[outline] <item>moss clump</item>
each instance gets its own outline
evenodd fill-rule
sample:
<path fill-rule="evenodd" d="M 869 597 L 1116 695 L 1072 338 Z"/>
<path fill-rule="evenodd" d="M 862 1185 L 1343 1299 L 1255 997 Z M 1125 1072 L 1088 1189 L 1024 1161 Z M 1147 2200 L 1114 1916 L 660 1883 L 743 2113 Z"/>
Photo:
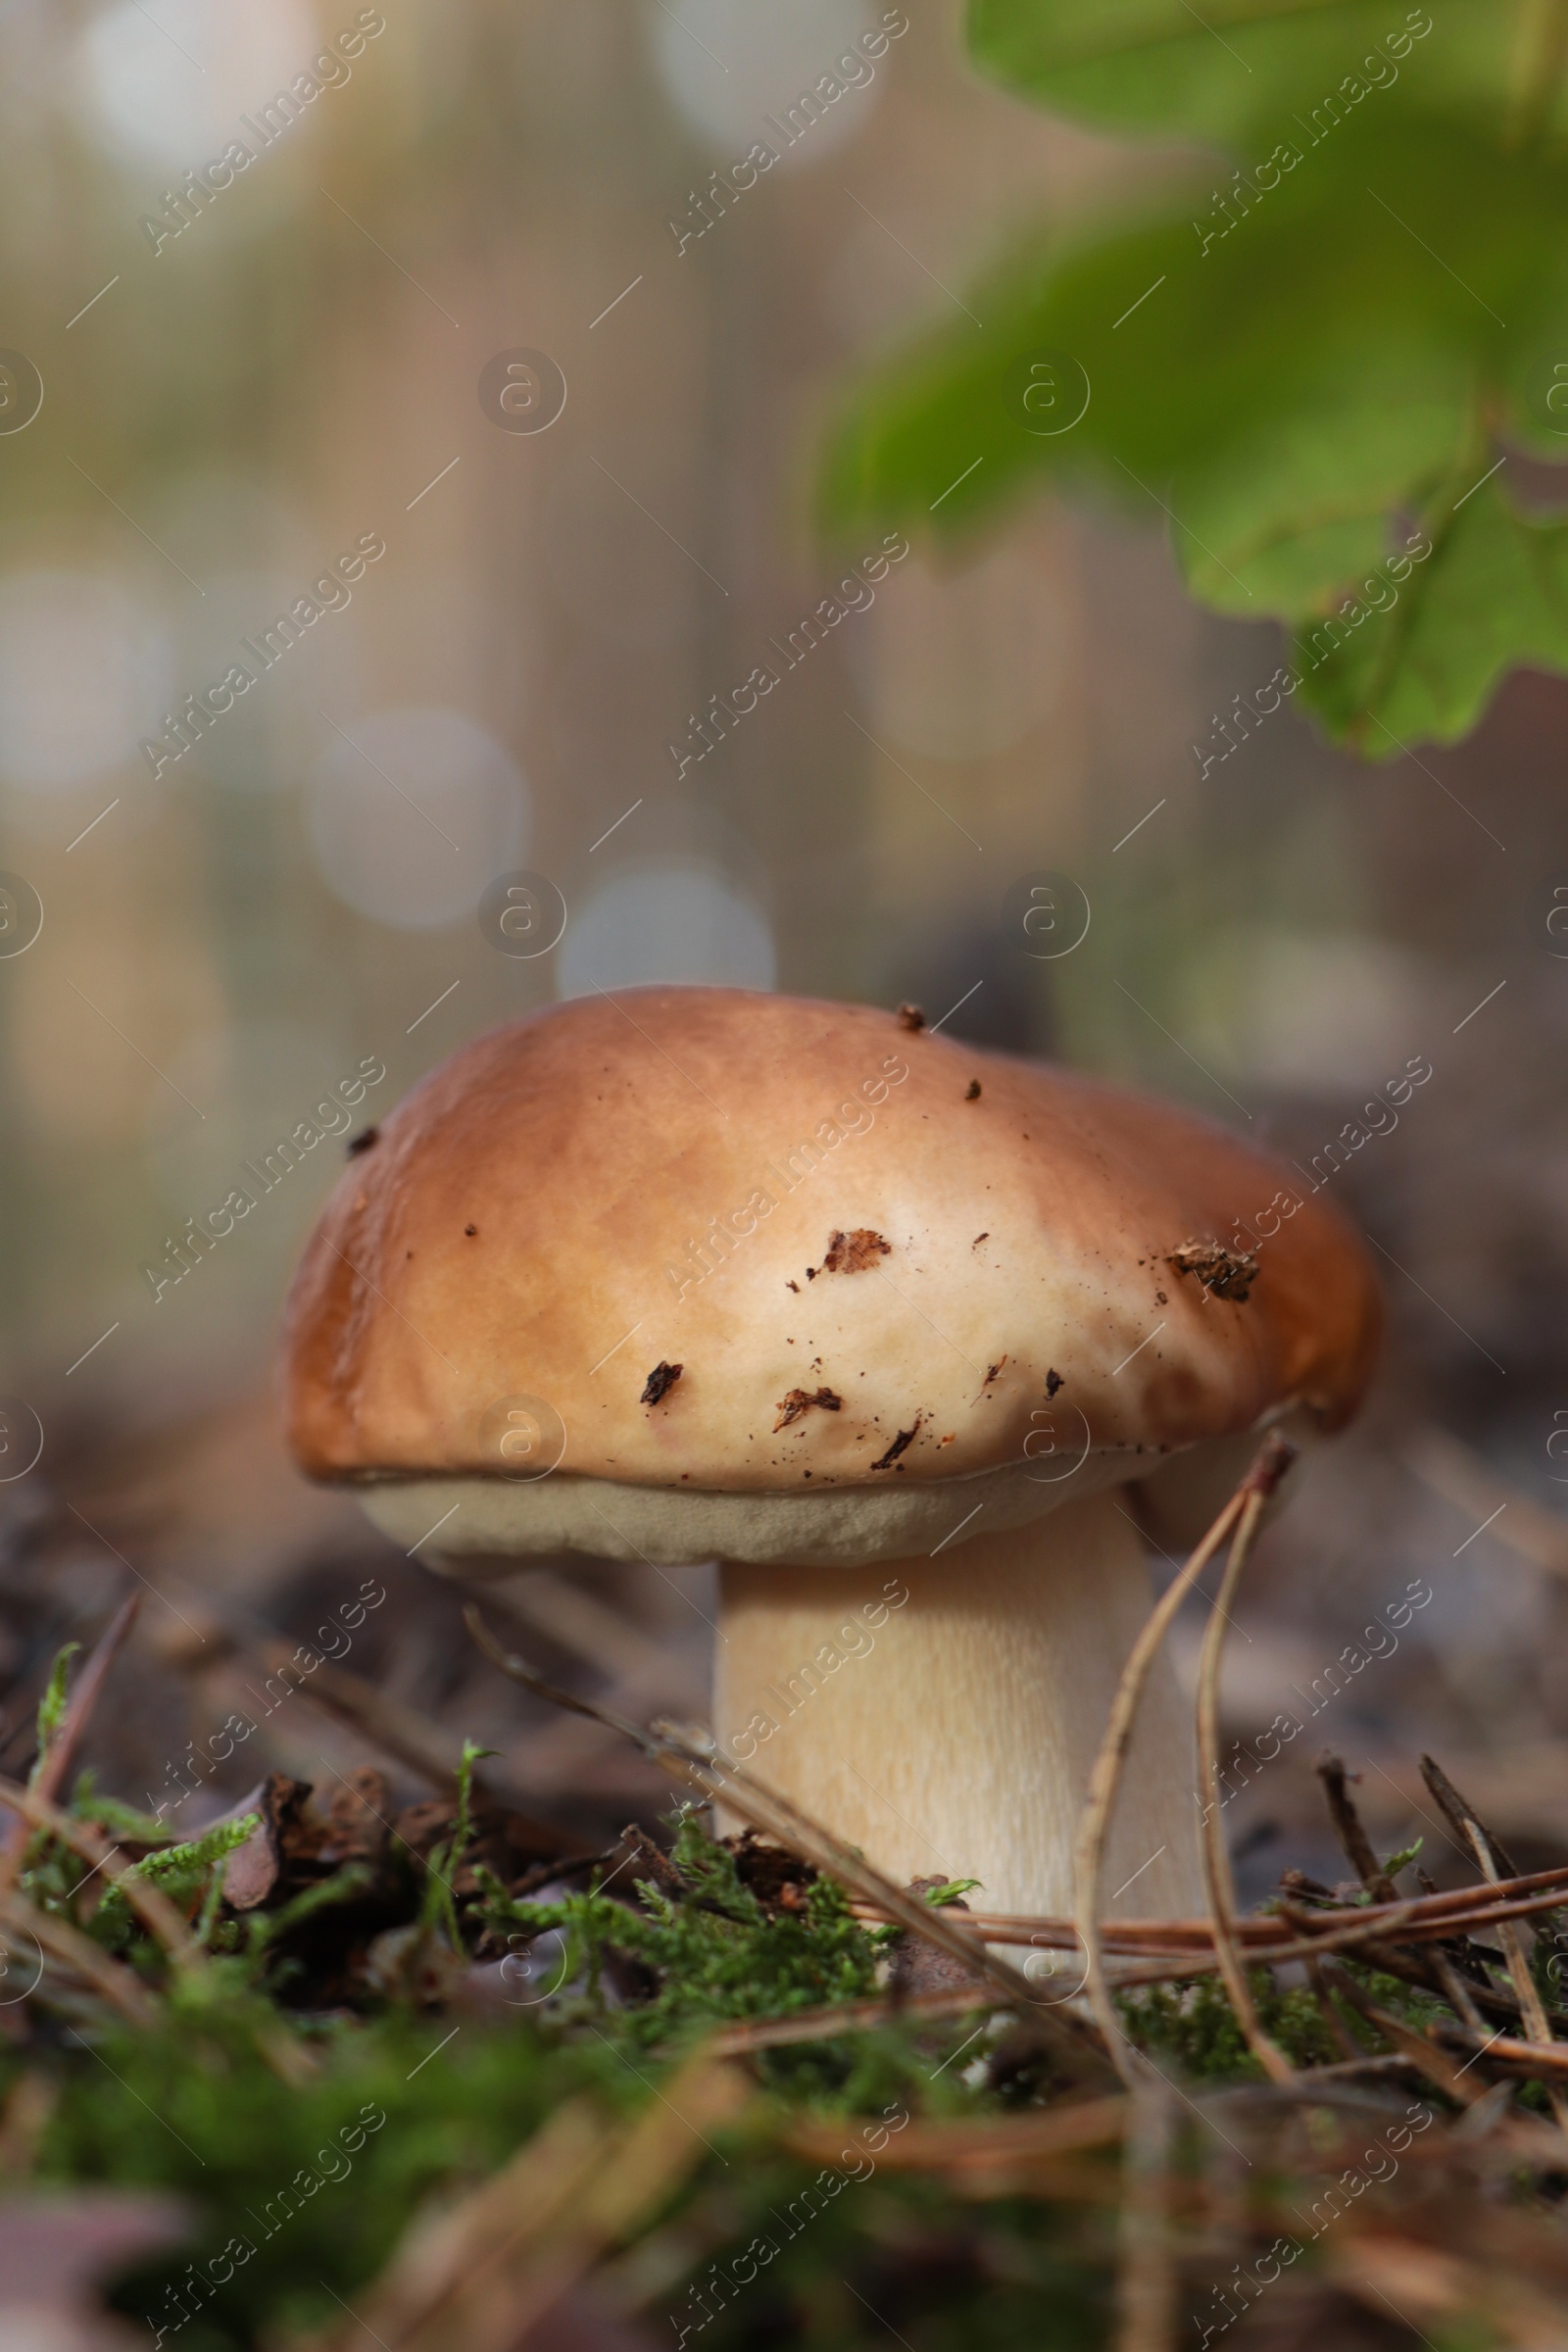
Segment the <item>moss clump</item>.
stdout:
<path fill-rule="evenodd" d="M 325 2326 L 385 2264 L 420 2202 L 435 2189 L 459 2190 L 492 2174 L 571 2091 L 591 2084 L 609 2107 L 630 2108 L 648 2094 L 619 2062 L 596 2046 L 553 2046 L 525 2020 L 504 2034 L 451 2029 L 450 2023 L 392 2011 L 368 2025 L 336 2024 L 310 2037 L 311 2071 L 278 2071 L 274 2057 L 285 2015 L 243 1983 L 237 1963 L 217 1963 L 214 1985 L 175 1988 L 158 2025 L 147 2031 L 114 2028 L 87 2041 L 71 2033 L 42 2068 L 56 2100 L 36 2152 L 37 2184 L 110 2184 L 177 2193 L 196 2219 L 180 2254 L 144 2265 L 115 2298 L 127 2314 L 177 2332 L 181 2352 L 234 2352 L 285 2328 Z"/>
<path fill-rule="evenodd" d="M 1189 1984 L 1156 1984 L 1119 1997 L 1118 2004 L 1129 2036 L 1143 2047 L 1165 2054 L 1191 2081 L 1213 2083 L 1265 2080 L 1263 2070 L 1250 2049 L 1222 1983 L 1206 1976 Z M 1296 2066 L 1331 2063 L 1342 2055 L 1312 1996 L 1303 1987 L 1279 1991 L 1267 1971 L 1254 1969 L 1249 1975 L 1261 2025 Z"/>
<path fill-rule="evenodd" d="M 894 1932 L 864 1928 L 852 1917 L 844 1892 L 833 1882 L 810 1876 L 798 1909 L 767 1907 L 741 1878 L 734 1853 L 710 1839 L 689 1815 L 680 1825 L 670 1859 L 679 1888 L 638 1881 L 639 1911 L 596 1888 L 553 1903 L 514 1901 L 490 1880 L 479 1911 L 485 1925 L 499 1939 L 530 1938 L 554 1929 L 566 1936 L 569 1978 L 584 1977 L 591 1995 L 602 1984 L 611 1955 L 626 1955 L 651 1973 L 657 1986 L 646 2001 L 619 2012 L 619 2035 L 646 2046 L 686 2039 L 718 2023 L 789 2015 L 824 2004 L 861 1999 L 876 1991 L 877 1964 Z"/>
<path fill-rule="evenodd" d="M 1211 1975 L 1187 1984 L 1169 1983 L 1120 1996 L 1117 2003 L 1130 2038 L 1148 2049 L 1164 2053 L 1195 2082 L 1225 2084 L 1265 2080 L 1264 2071 L 1250 2049 L 1222 1983 Z M 1304 1986 L 1279 1989 L 1269 1970 L 1258 1968 L 1248 1974 L 1261 2026 L 1294 2065 L 1302 2069 L 1339 2062 L 1346 2056 L 1313 1994 Z M 1380 2006 L 1418 2031 L 1450 2015 L 1441 2001 L 1404 1982 L 1342 1959 L 1341 1964 Z M 1354 2041 L 1369 2055 L 1385 2053 L 1390 2046 L 1351 2005 L 1333 1995 L 1335 2010 Z"/>

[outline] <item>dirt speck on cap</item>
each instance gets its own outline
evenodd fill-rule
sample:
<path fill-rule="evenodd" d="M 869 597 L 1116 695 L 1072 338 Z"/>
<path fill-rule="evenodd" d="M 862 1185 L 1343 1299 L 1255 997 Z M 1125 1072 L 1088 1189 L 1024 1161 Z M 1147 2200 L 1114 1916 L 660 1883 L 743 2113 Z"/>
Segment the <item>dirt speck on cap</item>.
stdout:
<path fill-rule="evenodd" d="M 870 1465 L 873 1470 L 880 1470 L 892 1467 L 916 1437 L 924 1416 L 918 1411 L 913 1424 L 909 1429 L 900 1431 L 882 1455 Z"/>
<path fill-rule="evenodd" d="M 835 1412 L 842 1409 L 842 1397 L 824 1385 L 811 1394 L 798 1387 L 791 1390 L 778 1402 L 779 1419 L 774 1424 L 775 1434 L 799 1419 L 812 1407 Z"/>
<path fill-rule="evenodd" d="M 1195 1273 L 1207 1291 L 1238 1303 L 1245 1302 L 1259 1272 L 1259 1261 L 1253 1253 L 1233 1250 L 1214 1242 L 1189 1241 L 1166 1254 L 1165 1260 L 1180 1277 Z"/>
<path fill-rule="evenodd" d="M 664 1398 L 677 1383 L 683 1372 L 683 1364 L 674 1364 L 662 1359 L 648 1375 L 639 1401 L 646 1406 L 655 1406 Z"/>
<path fill-rule="evenodd" d="M 982 1387 L 989 1386 L 998 1376 L 1007 1361 L 1005 1353 L 1002 1358 L 990 1364 L 985 1375 Z"/>
<path fill-rule="evenodd" d="M 1053 1367 L 1047 1369 L 1046 1387 L 1048 1397 L 1053 1397 L 1064 1384 L 1064 1377 Z"/>
<path fill-rule="evenodd" d="M 969 1083 L 965 1095 L 965 1101 L 974 1101 L 979 1099 L 982 1093 L 981 1082 L 973 1078 Z"/>
<path fill-rule="evenodd" d="M 925 1027 L 925 1016 L 921 1008 L 905 1001 L 899 1005 L 896 1016 L 901 1027 L 908 1032 L 918 1032 Z"/>
<path fill-rule="evenodd" d="M 849 1232 L 837 1231 L 832 1235 L 823 1262 L 823 1271 L 852 1274 L 874 1266 L 877 1256 L 891 1254 L 891 1246 L 875 1229 L 859 1228 Z"/>

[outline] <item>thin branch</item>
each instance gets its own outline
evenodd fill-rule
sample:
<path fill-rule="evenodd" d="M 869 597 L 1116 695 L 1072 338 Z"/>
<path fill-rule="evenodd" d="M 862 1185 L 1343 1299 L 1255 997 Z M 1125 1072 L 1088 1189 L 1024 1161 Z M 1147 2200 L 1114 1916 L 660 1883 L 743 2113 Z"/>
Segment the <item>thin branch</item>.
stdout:
<path fill-rule="evenodd" d="M 1363 1887 L 1379 1902 L 1396 1901 L 1396 1890 L 1378 1860 L 1348 1787 L 1348 1777 L 1343 1759 L 1327 1751 L 1313 1766 L 1322 1784 L 1336 1830 L 1346 1853 Z"/>
<path fill-rule="evenodd" d="M 1380 2006 L 1348 1972 L 1331 1962 L 1324 1972 L 1334 1988 L 1389 2040 L 1399 2053 L 1407 2057 L 1435 2085 L 1458 2103 L 1469 2106 L 1484 2094 L 1488 2084 L 1478 2080 L 1465 2081 L 1465 2070 L 1407 2024 Z"/>
<path fill-rule="evenodd" d="M 15 1935 L 30 1937 L 45 1955 L 83 1981 L 126 2021 L 141 2028 L 157 2022 L 158 2006 L 134 1973 L 64 1919 L 35 1906 L 20 1891 L 10 1890 L 0 1896 L 0 1918 Z"/>
<path fill-rule="evenodd" d="M 1176 2307 L 1177 2272 L 1171 2214 L 1177 2119 L 1176 2100 L 1168 2085 L 1156 2079 L 1141 2082 L 1132 2094 L 1129 2127 L 1124 2136 L 1123 2194 L 1120 2212 L 1120 2252 L 1116 2352 L 1173 2352 L 1177 2331 Z"/>
<path fill-rule="evenodd" d="M 1366 2055 L 1349 2032 L 1342 2014 L 1331 1997 L 1331 1989 L 1322 1969 L 1321 1962 L 1313 1958 L 1305 1961 L 1304 1970 L 1310 1989 L 1332 2038 L 1347 2063 L 1353 2063 Z"/>
<path fill-rule="evenodd" d="M 826 2039 L 912 2018 L 938 2020 L 976 2013 L 999 2006 L 994 1995 L 977 1986 L 956 1986 L 920 1994 L 902 1993 L 892 1989 L 858 2002 L 829 2004 L 779 2018 L 752 2020 L 718 2029 L 704 2045 L 712 2055 L 738 2057 L 764 2049 Z"/>
<path fill-rule="evenodd" d="M 30 1786 L 44 1800 L 53 1801 L 61 1792 L 110 1671 L 139 1610 L 142 1594 L 134 1591 L 121 1605 L 79 1673 L 60 1725 L 34 1769 Z M 0 1894 L 14 1886 L 31 1832 L 26 1819 L 18 1815 L 8 1825 L 0 1849 Z"/>
<path fill-rule="evenodd" d="M 878 2153 L 878 2164 L 889 2169 L 960 2173 L 980 2167 L 1025 2163 L 1110 2146 L 1123 2139 L 1128 2130 L 1132 2101 L 1120 2092 L 1094 2099 L 1081 2099 L 1020 2114 L 941 2119 L 915 2116 Z M 789 2120 L 783 2132 L 784 2145 L 814 2162 L 842 2163 L 846 2154 L 844 2123 L 807 2115 Z"/>
<path fill-rule="evenodd" d="M 1222 1581 L 1206 1628 L 1200 1668 L 1197 1713 L 1199 1759 L 1204 1791 L 1217 1788 L 1219 1751 L 1218 1690 L 1223 1646 L 1241 1575 L 1253 1544 L 1264 1506 L 1295 1456 L 1295 1448 L 1277 1433 L 1269 1437 L 1244 1486 L 1245 1499 Z M 1219 1806 L 1211 1801 L 1203 1808 L 1203 1859 L 1219 1971 L 1250 2047 L 1271 2080 L 1286 2086 L 1295 2082 L 1295 2069 L 1260 2024 L 1235 1933 L 1235 1893 Z"/>
<path fill-rule="evenodd" d="M 45 1829 L 116 1884 L 134 1912 L 179 1973 L 193 1977 L 207 1968 L 207 1954 L 195 1941 L 176 1908 L 150 1880 L 116 1859 L 118 1849 L 86 1822 L 75 1819 L 33 1791 L 0 1778 L 0 1804 L 23 1816 L 34 1829 Z"/>
<path fill-rule="evenodd" d="M 1489 1929 L 1507 1919 L 1540 1916 L 1562 1907 L 1568 1871 L 1561 1867 L 1509 1881 L 1400 1899 L 1390 1905 L 1331 1906 L 1313 1911 L 1284 1900 L 1277 1915 L 1239 1918 L 1233 1923 L 1238 1942 L 1258 1962 L 1272 1963 L 1312 1946 L 1293 1940 L 1293 1930 L 1324 1947 L 1349 1939 L 1369 1941 L 1398 1929 L 1406 1941 L 1453 1939 L 1457 1930 Z M 1209 1921 L 1177 1920 L 1102 1923 L 1100 1933 L 1103 1949 L 1120 1957 L 1204 1957 L 1212 1954 L 1212 1929 Z M 963 1923 L 990 1942 L 1065 1950 L 1077 1949 L 1080 1939 L 1076 1924 L 1068 1919 L 968 1912 Z M 884 1916 L 874 1903 L 854 1902 L 856 1916 L 880 1919 Z M 1545 1881 L 1545 1890 L 1515 1895 L 1515 1888 L 1539 1889 Z"/>
<path fill-rule="evenodd" d="M 1139 1702 L 1170 1623 L 1199 1577 L 1240 1518 L 1246 1496 L 1237 1490 L 1149 1616 L 1130 1653 L 1115 1693 L 1103 1738 L 1089 1781 L 1076 1841 L 1074 1885 L 1076 1934 L 1085 1955 L 1087 1986 L 1096 2018 L 1121 2077 L 1130 2086 L 1139 2079 L 1116 2014 L 1105 1973 L 1099 1914 L 1103 1849 Z"/>
<path fill-rule="evenodd" d="M 1506 1853 L 1432 1757 L 1423 1754 L 1420 1767 L 1428 1788 L 1465 1839 L 1486 1881 L 1495 1886 L 1504 1876 L 1515 1875 Z M 1511 1920 L 1498 1923 L 1497 1932 L 1529 2039 L 1538 2044 L 1550 2044 L 1553 2039 L 1550 2024 L 1530 1965 L 1530 1953 L 1523 1929 Z M 1547 2093 L 1558 2129 L 1568 2140 L 1568 2093 L 1559 2082 L 1547 2084 Z"/>

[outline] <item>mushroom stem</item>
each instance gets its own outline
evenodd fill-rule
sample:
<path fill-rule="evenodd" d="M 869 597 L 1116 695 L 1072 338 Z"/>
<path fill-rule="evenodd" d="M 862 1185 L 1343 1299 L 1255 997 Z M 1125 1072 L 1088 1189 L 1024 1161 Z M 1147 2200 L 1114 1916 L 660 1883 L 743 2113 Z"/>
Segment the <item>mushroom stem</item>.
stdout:
<path fill-rule="evenodd" d="M 1090 1496 L 1021 1528 L 983 1534 L 935 1553 L 854 1569 L 724 1564 L 713 1725 L 721 1745 L 896 1879 L 979 1878 L 987 1910 L 1060 1917 L 1072 1913 L 1075 1835 L 1089 1778 L 1123 1664 L 1152 1604 L 1148 1574 L 1135 1528 L 1109 1493 Z M 1145 1692 L 1108 1838 L 1104 1875 L 1107 1909 L 1127 1917 L 1187 1916 L 1205 1907 L 1193 1729 L 1168 1661 L 1159 1658 Z"/>

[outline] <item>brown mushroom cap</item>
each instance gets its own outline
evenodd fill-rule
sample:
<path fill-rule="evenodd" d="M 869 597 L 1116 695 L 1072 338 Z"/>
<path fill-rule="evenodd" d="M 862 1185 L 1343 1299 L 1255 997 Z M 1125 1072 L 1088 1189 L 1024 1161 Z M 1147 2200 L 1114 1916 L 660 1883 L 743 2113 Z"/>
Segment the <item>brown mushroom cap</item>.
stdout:
<path fill-rule="evenodd" d="M 284 1386 L 289 1439 L 302 1467 L 318 1478 L 380 1483 L 499 1480 L 539 1530 L 501 1549 L 564 1541 L 544 1494 L 575 1481 L 717 1497 L 816 1496 L 837 1529 L 856 1526 L 854 1497 L 918 1487 L 950 1522 L 966 1482 L 1005 1472 L 1031 1517 L 1086 1491 L 1084 1477 L 1054 1478 L 1083 1452 L 1092 1483 L 1137 1476 L 1168 1451 L 1251 1429 L 1295 1407 L 1331 1430 L 1356 1409 L 1375 1355 L 1381 1309 L 1367 1253 L 1338 1214 L 1251 1149 L 1188 1114 L 1072 1075 L 918 1032 L 874 1009 L 730 990 L 659 988 L 574 1001 L 480 1037 L 422 1081 L 348 1166 L 309 1245 L 289 1300 Z M 536 1399 L 564 1448 L 556 1477 L 519 1486 L 498 1446 L 509 1399 Z M 910 1511 L 866 1501 L 869 1547 L 886 1551 Z M 748 1557 L 849 1557 L 839 1537 Z"/>

